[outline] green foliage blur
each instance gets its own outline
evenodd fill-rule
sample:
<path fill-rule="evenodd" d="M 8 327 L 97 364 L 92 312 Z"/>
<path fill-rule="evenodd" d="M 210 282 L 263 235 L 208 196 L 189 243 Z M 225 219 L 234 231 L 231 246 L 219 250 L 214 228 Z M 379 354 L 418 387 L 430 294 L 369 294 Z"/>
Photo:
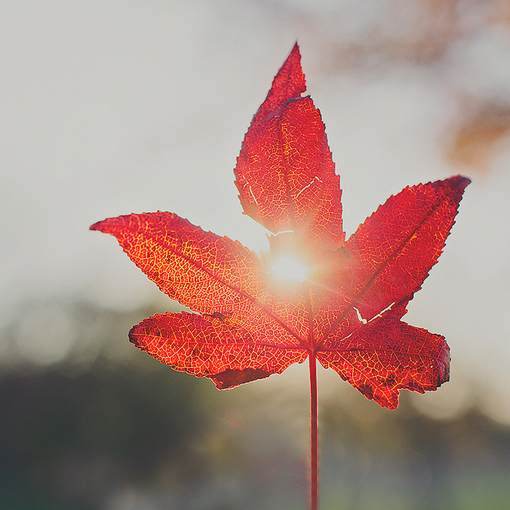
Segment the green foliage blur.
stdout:
<path fill-rule="evenodd" d="M 163 510 L 306 509 L 308 487 L 308 409 L 306 372 L 297 367 L 296 371 L 221 392 L 209 381 L 176 372 L 134 348 L 126 338 L 130 326 L 155 311 L 147 309 L 121 313 L 82 303 L 59 304 L 76 335 L 63 360 L 40 363 L 16 352 L 23 317 L 1 333 L 2 361 L 0 372 L 0 510 Z M 319 378 L 320 420 L 320 489 L 322 509 L 462 510 L 507 509 L 510 498 L 510 428 L 483 415 L 474 405 L 447 420 L 437 420 L 418 411 L 405 391 L 399 409 L 393 412 L 377 407 L 340 380 L 341 393 L 327 392 L 322 400 Z"/>

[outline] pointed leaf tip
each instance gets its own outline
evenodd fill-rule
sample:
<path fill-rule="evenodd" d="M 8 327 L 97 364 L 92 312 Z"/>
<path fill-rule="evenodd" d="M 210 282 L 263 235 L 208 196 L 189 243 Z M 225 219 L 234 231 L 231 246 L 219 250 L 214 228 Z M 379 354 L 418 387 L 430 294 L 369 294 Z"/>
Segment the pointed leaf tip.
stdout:
<path fill-rule="evenodd" d="M 450 183 L 451 188 L 461 195 L 464 191 L 467 186 L 472 182 L 471 179 L 461 175 L 455 175 L 446 180 Z"/>
<path fill-rule="evenodd" d="M 464 176 L 460 175 L 456 175 L 446 179 L 433 182 L 434 183 L 429 183 L 432 187 L 437 186 L 438 188 L 447 189 L 448 193 L 455 204 L 459 205 L 463 195 L 465 188 L 471 183 L 470 179 Z"/>
<path fill-rule="evenodd" d="M 299 59 L 301 57 L 300 53 L 300 49 L 297 41 L 296 41 L 289 55 L 289 56 L 295 54 L 299 55 Z"/>
<path fill-rule="evenodd" d="M 135 215 L 122 215 L 124 216 L 111 217 L 97 222 L 90 226 L 89 230 L 95 231 L 99 231 L 105 233 L 112 233 L 112 231 L 115 227 L 119 227 L 124 226 L 129 222 L 129 218 Z"/>
<path fill-rule="evenodd" d="M 127 216 L 122 216 L 109 218 L 95 223 L 89 227 L 89 230 L 95 231 L 99 231 L 105 233 L 112 233 L 113 227 L 118 227 L 126 223 L 124 219 L 129 217 L 129 215 L 125 215 Z"/>
<path fill-rule="evenodd" d="M 306 79 L 301 64 L 301 55 L 297 41 L 289 55 L 273 80 L 272 86 L 268 93 L 266 100 L 261 106 L 257 115 L 261 112 L 265 114 L 275 108 L 282 105 L 288 100 L 297 98 L 306 91 Z"/>

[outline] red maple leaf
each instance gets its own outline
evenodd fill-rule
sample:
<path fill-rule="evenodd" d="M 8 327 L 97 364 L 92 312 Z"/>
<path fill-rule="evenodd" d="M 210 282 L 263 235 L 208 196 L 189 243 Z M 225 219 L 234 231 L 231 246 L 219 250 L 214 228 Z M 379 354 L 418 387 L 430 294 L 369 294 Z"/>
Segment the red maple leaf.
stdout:
<path fill-rule="evenodd" d="M 396 409 L 401 388 L 421 392 L 433 390 L 449 379 L 449 349 L 443 336 L 401 322 L 406 307 L 440 256 L 455 218 L 464 188 L 471 182 L 462 176 L 406 188 L 377 209 L 346 242 L 342 226 L 341 191 L 321 117 L 310 96 L 302 96 L 306 89 L 297 43 L 272 83 L 272 89 L 254 117 L 242 145 L 235 170 L 236 182 L 244 212 L 273 233 L 270 237 L 271 252 L 261 257 L 236 241 L 207 232 L 170 212 L 134 214 L 106 219 L 90 228 L 114 235 L 128 256 L 164 293 L 197 313 L 169 313 L 148 318 L 132 328 L 128 338 L 139 348 L 176 370 L 212 379 L 220 390 L 282 372 L 293 363 L 309 360 L 312 391 L 312 444 L 314 411 L 316 423 L 316 359 L 324 368 L 331 368 L 368 398 L 387 408 Z M 290 257 L 299 258 L 308 271 L 297 279 L 283 282 L 274 274 L 278 259 L 287 266 L 294 262 Z"/>

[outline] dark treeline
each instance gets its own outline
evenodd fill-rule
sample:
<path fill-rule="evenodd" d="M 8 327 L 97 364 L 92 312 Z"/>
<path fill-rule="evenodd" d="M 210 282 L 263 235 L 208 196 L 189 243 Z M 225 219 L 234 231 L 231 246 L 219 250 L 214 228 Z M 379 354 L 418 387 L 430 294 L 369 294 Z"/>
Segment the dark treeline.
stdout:
<path fill-rule="evenodd" d="M 125 340 L 129 325 L 148 315 L 147 310 L 125 313 L 108 311 L 88 305 L 76 304 L 65 308 L 76 331 L 74 348 L 59 363 L 43 366 L 15 357 L 16 325 L 3 332 L 3 339 L 11 351 L 11 363 L 3 366 L 0 373 L 0 509 L 105 510 L 155 509 L 210 510 L 306 508 L 307 478 L 306 448 L 298 452 L 282 431 L 256 421 L 258 401 L 253 403 L 251 421 L 246 425 L 235 417 L 239 402 L 251 396 L 243 389 L 219 393 L 209 381 L 178 373 L 137 351 Z M 321 509 L 417 509 L 505 509 L 510 496 L 507 481 L 510 476 L 510 428 L 495 422 L 474 407 L 448 420 L 436 420 L 417 411 L 404 391 L 400 408 L 394 412 L 381 411 L 370 423 L 357 419 L 343 399 L 325 399 L 321 408 Z M 79 355 L 83 348 L 78 342 L 90 342 L 97 351 L 93 358 Z M 100 346 L 86 335 L 89 330 L 102 337 Z M 292 423 L 288 424 L 288 435 L 293 433 Z"/>

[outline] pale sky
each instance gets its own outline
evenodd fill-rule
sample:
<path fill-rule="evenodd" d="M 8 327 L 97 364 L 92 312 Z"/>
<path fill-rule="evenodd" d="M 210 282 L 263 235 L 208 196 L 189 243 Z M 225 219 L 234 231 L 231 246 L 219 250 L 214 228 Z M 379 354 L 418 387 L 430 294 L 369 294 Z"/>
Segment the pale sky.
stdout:
<path fill-rule="evenodd" d="M 309 92 L 321 111 L 343 190 L 344 224 L 347 235 L 392 194 L 406 186 L 462 173 L 472 178 L 443 256 L 410 306 L 405 321 L 445 335 L 452 350 L 452 381 L 441 390 L 447 406 L 463 400 L 468 377 L 490 412 L 499 419 L 510 421 L 510 410 L 499 403 L 510 400 L 510 344 L 507 324 L 510 240 L 508 194 L 510 187 L 510 139 L 507 131 L 491 148 L 484 168 L 452 164 L 445 152 L 453 130 L 470 111 L 487 104 L 510 107 L 510 24 L 504 16 L 506 1 L 457 2 L 454 27 L 445 35 L 435 21 L 427 34 L 416 29 L 433 2 L 357 1 L 241 0 L 106 0 L 3 0 L 0 7 L 0 170 L 1 174 L 0 199 L 0 326 L 8 325 L 31 302 L 55 298 L 91 300 L 115 309 L 131 309 L 153 300 L 158 291 L 131 263 L 112 237 L 87 230 L 90 224 L 110 216 L 161 209 L 175 212 L 208 230 L 235 238 L 257 251 L 265 247 L 265 230 L 241 213 L 232 170 L 250 120 L 267 93 L 276 72 L 298 39 Z M 447 41 L 420 58 L 409 58 L 422 37 Z M 396 43 L 411 40 L 409 47 Z"/>

